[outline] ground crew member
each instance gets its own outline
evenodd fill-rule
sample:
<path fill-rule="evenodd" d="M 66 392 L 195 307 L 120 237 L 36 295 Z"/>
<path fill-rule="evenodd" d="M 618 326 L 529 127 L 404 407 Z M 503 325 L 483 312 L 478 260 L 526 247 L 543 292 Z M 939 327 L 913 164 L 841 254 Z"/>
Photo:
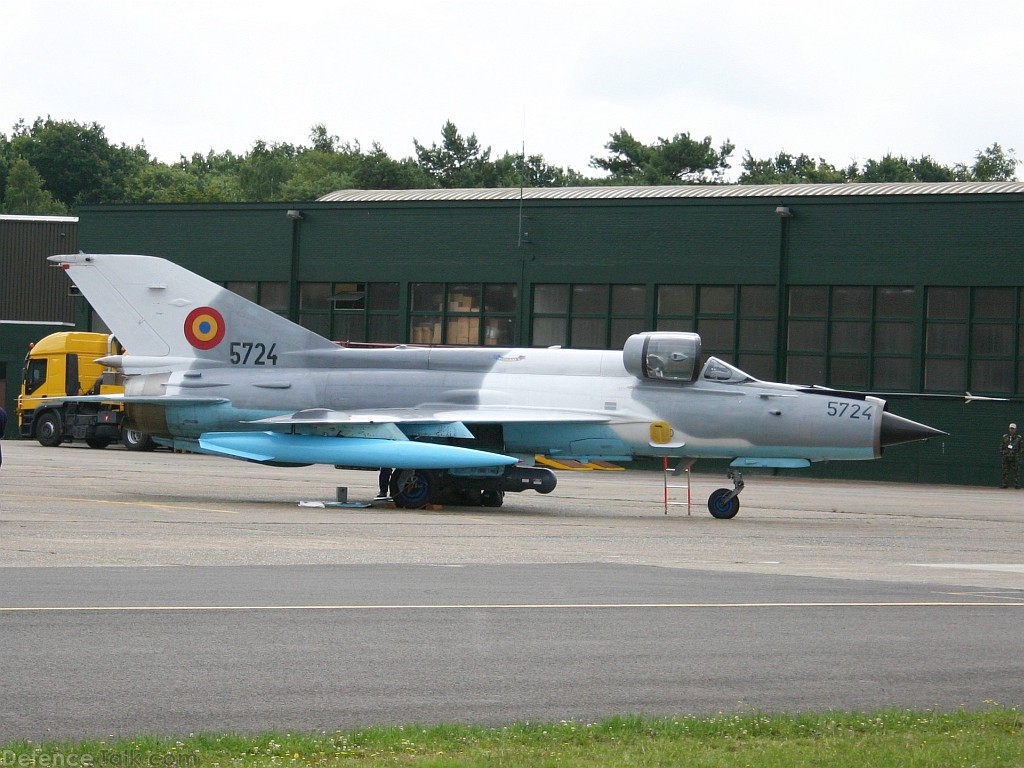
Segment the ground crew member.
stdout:
<path fill-rule="evenodd" d="M 376 500 L 390 500 L 391 498 L 389 487 L 393 472 L 393 468 L 379 468 L 379 492 L 375 499 Z"/>
<path fill-rule="evenodd" d="M 1017 433 L 1017 427 L 1015 423 L 1009 423 L 1008 433 L 1003 435 L 1001 445 L 1002 467 L 1002 488 L 1007 488 L 1012 480 L 1015 488 L 1020 488 L 1020 459 L 1022 451 L 1022 438 Z"/>

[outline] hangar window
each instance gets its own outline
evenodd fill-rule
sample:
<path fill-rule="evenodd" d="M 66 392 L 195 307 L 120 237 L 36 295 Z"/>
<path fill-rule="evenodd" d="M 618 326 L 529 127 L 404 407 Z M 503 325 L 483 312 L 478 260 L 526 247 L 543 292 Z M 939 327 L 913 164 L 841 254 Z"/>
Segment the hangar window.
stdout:
<path fill-rule="evenodd" d="M 792 286 L 789 291 L 788 303 L 787 352 L 786 381 L 807 384 L 826 384 L 826 358 L 828 291 L 827 286 Z"/>
<path fill-rule="evenodd" d="M 399 314 L 399 284 L 395 282 L 365 283 L 348 282 L 306 282 L 300 284 L 300 325 L 333 340 L 345 342 L 369 342 L 396 343 L 401 341 Z"/>
<path fill-rule="evenodd" d="M 658 330 L 676 330 L 693 331 L 694 306 L 694 293 L 695 287 L 691 285 L 660 285 L 657 292 L 657 304 Z M 677 325 L 683 323 L 688 323 L 687 327 L 681 328 L 660 327 L 663 322 L 667 325 Z"/>
<path fill-rule="evenodd" d="M 874 317 L 872 325 L 872 387 L 879 389 L 909 390 L 914 388 L 913 378 L 916 290 L 910 286 L 877 286 L 874 290 Z"/>
<path fill-rule="evenodd" d="M 739 328 L 735 358 L 739 367 L 757 378 L 770 379 L 775 377 L 775 352 L 777 345 L 777 288 L 773 285 L 744 285 L 739 287 Z"/>
<path fill-rule="evenodd" d="M 645 286 L 635 284 L 613 285 L 611 289 L 611 313 L 607 348 L 615 349 L 622 347 L 628 337 L 645 329 L 644 322 L 647 290 Z"/>
<path fill-rule="evenodd" d="M 792 286 L 788 297 L 787 380 L 792 382 L 825 384 L 837 387 L 911 389 L 913 369 L 912 360 L 914 331 L 913 312 L 915 291 L 909 286 Z"/>
<path fill-rule="evenodd" d="M 971 391 L 981 393 L 1005 394 L 1014 392 L 1018 386 L 1014 380 L 1017 369 L 1014 358 L 1020 344 L 1018 324 L 1018 291 L 1012 288 L 990 287 L 943 287 L 928 288 L 925 336 L 925 387 L 931 390 L 953 392 Z"/>
<path fill-rule="evenodd" d="M 740 367 L 759 378 L 772 378 L 774 374 L 774 361 L 776 345 L 776 331 L 777 291 L 774 285 L 701 285 L 658 285 L 657 296 L 656 329 L 670 331 L 699 331 L 704 348 L 708 353 L 733 361 Z"/>
<path fill-rule="evenodd" d="M 288 282 L 279 281 L 273 282 L 262 282 L 259 286 L 259 304 L 264 307 L 279 313 L 287 313 L 290 303 Z"/>
<path fill-rule="evenodd" d="M 965 287 L 931 287 L 927 289 L 926 304 L 926 321 L 925 336 L 924 385 L 927 390 L 958 392 L 967 389 L 968 322 L 969 312 L 969 289 Z"/>
<path fill-rule="evenodd" d="M 609 285 L 585 283 L 581 284 L 538 284 L 533 287 L 532 346 L 569 346 L 577 348 L 620 348 L 629 336 L 644 329 L 644 316 L 646 301 L 646 287 L 638 284 Z"/>
<path fill-rule="evenodd" d="M 299 315 L 300 324 L 304 327 L 327 338 L 331 337 L 329 297 L 331 292 L 331 283 L 300 283 Z"/>
<path fill-rule="evenodd" d="M 724 358 L 731 357 L 735 351 L 736 315 L 735 310 L 736 296 L 736 286 L 705 285 L 698 288 L 697 323 L 697 330 L 702 340 L 702 347 L 706 354 L 719 356 Z"/>
<path fill-rule="evenodd" d="M 375 282 L 366 284 L 366 341 L 389 343 L 401 341 L 403 337 L 399 313 L 400 307 L 400 286 L 398 282 Z"/>
<path fill-rule="evenodd" d="M 515 343 L 515 315 L 517 307 L 517 288 L 512 283 L 413 283 L 411 287 L 409 338 L 412 343 L 466 345 L 510 345 Z"/>
<path fill-rule="evenodd" d="M 872 288 L 867 286 L 836 286 L 831 289 L 831 301 L 829 315 L 829 341 L 828 346 L 829 368 L 829 382 L 836 386 L 866 388 L 870 386 L 870 352 Z"/>
<path fill-rule="evenodd" d="M 258 303 L 258 289 L 259 283 L 254 281 L 232 281 L 225 283 L 225 287 L 234 293 L 255 303 Z"/>
<path fill-rule="evenodd" d="M 341 341 L 388 343 L 399 343 L 402 339 L 399 309 L 400 290 L 398 282 L 374 282 L 370 283 L 334 283 L 330 297 L 332 338 Z"/>
<path fill-rule="evenodd" d="M 1018 394 L 1024 394 L 1024 317 L 1022 313 L 1024 310 L 1018 309 L 1017 314 L 1017 340 L 1016 344 L 1017 358 L 1016 381 L 1015 392 Z M 1024 308 L 1024 294 L 1019 299 L 1020 303 L 1019 306 Z"/>
<path fill-rule="evenodd" d="M 280 314 L 287 315 L 289 308 L 289 294 L 287 282 L 271 281 L 262 282 L 250 281 L 229 281 L 224 283 L 224 287 L 242 297 Z"/>
<path fill-rule="evenodd" d="M 510 345 L 515 343 L 516 337 L 515 333 L 518 289 L 514 283 L 491 283 L 483 285 L 483 344 L 487 346 Z"/>

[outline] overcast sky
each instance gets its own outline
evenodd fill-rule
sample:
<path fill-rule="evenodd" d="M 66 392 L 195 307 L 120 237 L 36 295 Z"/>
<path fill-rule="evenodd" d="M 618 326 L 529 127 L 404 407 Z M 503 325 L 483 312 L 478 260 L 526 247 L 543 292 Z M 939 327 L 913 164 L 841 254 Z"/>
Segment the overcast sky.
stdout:
<path fill-rule="evenodd" d="M 1019 48 L 1024 22 L 1024 4 L 1015 0 L 859 0 L 855 2 L 820 0 L 628 0 L 362 0 L 0 0 L 3 35 L 0 72 L 0 132 L 8 135 L 17 120 L 41 117 L 101 124 L 112 143 L 141 144 L 164 163 L 195 152 L 248 151 L 256 139 L 308 145 L 311 125 L 323 122 L 330 133 L 368 148 L 376 140 L 395 159 L 414 155 L 413 141 L 437 143 L 447 119 L 499 156 L 505 152 L 542 154 L 549 163 L 597 176 L 588 160 L 603 153 L 610 134 L 624 127 L 644 144 L 683 133 L 736 144 L 732 165 L 737 170 L 746 149 L 760 159 L 785 151 L 821 157 L 837 166 L 890 154 L 929 155 L 943 164 L 971 163 L 977 151 L 997 142 L 1024 158 L 1024 90 Z"/>

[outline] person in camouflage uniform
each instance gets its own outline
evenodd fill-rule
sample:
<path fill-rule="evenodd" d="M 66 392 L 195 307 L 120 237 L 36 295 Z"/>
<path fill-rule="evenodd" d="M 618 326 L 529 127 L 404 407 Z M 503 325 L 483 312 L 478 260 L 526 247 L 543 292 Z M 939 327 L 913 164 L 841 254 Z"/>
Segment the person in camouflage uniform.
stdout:
<path fill-rule="evenodd" d="M 1023 446 L 1021 436 L 1017 434 L 1017 428 L 1015 423 L 1009 423 L 1008 433 L 1003 435 L 1001 445 L 1002 467 L 1002 488 L 1007 488 L 1012 480 L 1015 488 L 1020 488 L 1020 459 Z"/>

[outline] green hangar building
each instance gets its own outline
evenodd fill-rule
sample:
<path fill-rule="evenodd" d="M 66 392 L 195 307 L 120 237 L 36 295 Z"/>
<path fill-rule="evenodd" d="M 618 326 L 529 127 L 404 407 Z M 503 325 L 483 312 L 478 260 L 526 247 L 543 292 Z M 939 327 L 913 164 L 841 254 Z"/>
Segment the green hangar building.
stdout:
<path fill-rule="evenodd" d="M 80 212 L 77 247 L 87 252 L 134 252 L 166 257 L 337 341 L 615 348 L 640 330 L 697 330 L 707 353 L 724 358 L 758 378 L 878 392 L 948 395 L 953 399 L 889 397 L 891 410 L 950 432 L 948 438 L 891 448 L 882 461 L 816 465 L 810 475 L 991 485 L 999 481 L 999 441 L 1009 421 L 1024 421 L 1024 294 L 1024 183 L 977 183 L 628 187 L 371 191 L 345 190 L 305 203 L 156 205 L 84 207 Z M 1012 400 L 964 403 L 964 392 Z M 80 326 L 90 322 L 82 307 L 76 319 Z"/>

